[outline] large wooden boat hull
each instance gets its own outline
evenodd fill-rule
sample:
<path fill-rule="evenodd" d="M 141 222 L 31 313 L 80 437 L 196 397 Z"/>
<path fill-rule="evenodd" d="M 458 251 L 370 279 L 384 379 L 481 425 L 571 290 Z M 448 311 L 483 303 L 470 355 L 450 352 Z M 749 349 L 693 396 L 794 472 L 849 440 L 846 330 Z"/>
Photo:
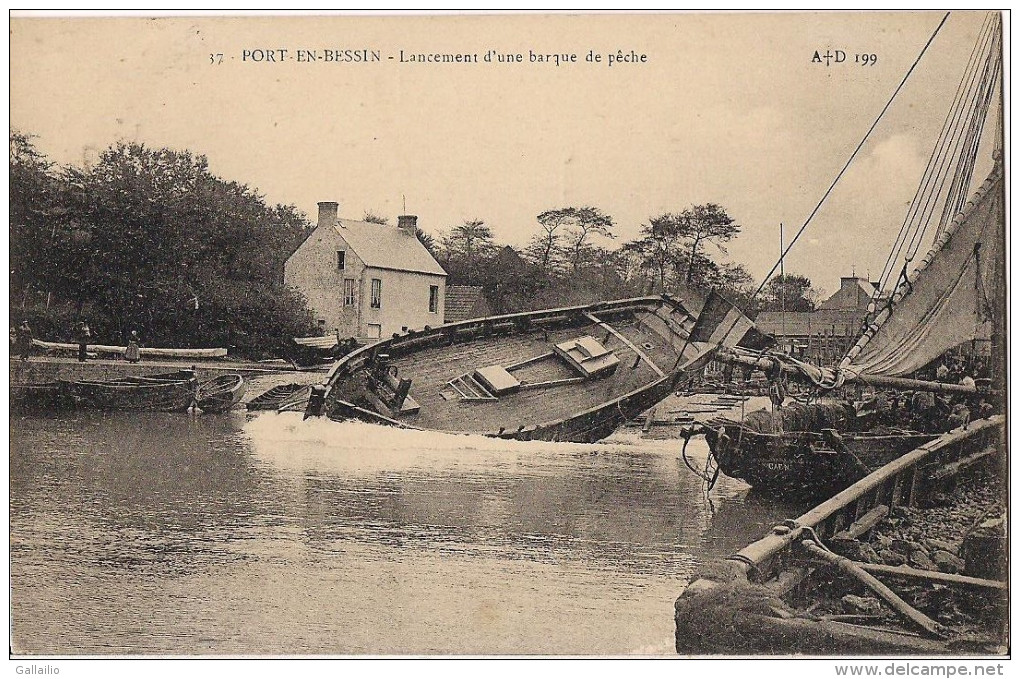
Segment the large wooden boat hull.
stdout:
<path fill-rule="evenodd" d="M 935 438 L 938 434 L 904 433 L 844 432 L 835 440 L 829 435 L 817 432 L 786 432 L 777 434 L 756 432 L 741 424 L 733 422 L 705 428 L 705 438 L 720 470 L 729 477 L 741 479 L 758 489 L 793 497 L 825 497 L 841 490 L 902 455 Z"/>
<path fill-rule="evenodd" d="M 701 572 L 675 602 L 676 651 L 683 655 L 867 655 L 884 654 L 915 655 L 955 655 L 987 652 L 949 634 L 940 638 L 922 635 L 912 629 L 883 620 L 878 624 L 856 624 L 819 618 L 784 607 L 784 597 L 796 590 L 811 592 L 807 579 L 820 564 L 800 546 L 807 540 L 833 543 L 845 535 L 860 536 L 897 507 L 912 507 L 945 490 L 956 472 L 983 460 L 1001 459 L 1005 446 L 1005 418 L 997 416 L 951 431 L 884 466 L 795 519 L 777 526 L 766 536 L 720 562 L 703 567 Z"/>
<path fill-rule="evenodd" d="M 479 319 L 406 334 L 356 350 L 337 363 L 329 375 L 323 411 L 334 420 L 352 418 L 403 427 L 482 435 L 507 439 L 592 442 L 605 438 L 623 424 L 688 384 L 713 355 L 715 346 L 686 340 L 696 317 L 680 302 L 667 297 L 650 297 Z M 583 336 L 596 337 L 619 358 L 619 365 L 609 377 L 586 379 L 571 377 L 569 371 L 553 357 L 545 368 L 548 388 L 527 389 L 493 398 L 451 398 L 448 384 L 459 375 L 484 366 L 537 364 L 544 353 L 559 343 Z M 417 408 L 406 415 L 388 407 L 373 395 L 369 386 L 379 357 L 386 357 L 398 378 L 410 380 L 409 396 Z"/>

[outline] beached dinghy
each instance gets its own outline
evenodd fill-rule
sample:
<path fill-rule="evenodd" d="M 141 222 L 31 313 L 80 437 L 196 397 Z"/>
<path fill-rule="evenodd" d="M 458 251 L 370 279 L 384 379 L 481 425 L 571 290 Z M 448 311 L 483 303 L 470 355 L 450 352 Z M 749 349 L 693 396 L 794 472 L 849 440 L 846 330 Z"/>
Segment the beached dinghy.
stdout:
<path fill-rule="evenodd" d="M 336 419 L 354 418 L 400 426 L 514 439 L 595 442 L 686 384 L 699 372 L 720 345 L 736 345 L 753 324 L 722 298 L 712 294 L 699 315 L 692 313 L 684 303 L 663 295 L 477 319 L 401 335 L 359 349 L 342 358 L 331 370 L 323 393 L 311 395 L 308 412 Z"/>
<path fill-rule="evenodd" d="M 230 410 L 244 396 L 246 385 L 243 375 L 237 374 L 228 374 L 219 376 L 201 384 L 196 393 L 196 404 L 204 413 L 221 413 Z"/>

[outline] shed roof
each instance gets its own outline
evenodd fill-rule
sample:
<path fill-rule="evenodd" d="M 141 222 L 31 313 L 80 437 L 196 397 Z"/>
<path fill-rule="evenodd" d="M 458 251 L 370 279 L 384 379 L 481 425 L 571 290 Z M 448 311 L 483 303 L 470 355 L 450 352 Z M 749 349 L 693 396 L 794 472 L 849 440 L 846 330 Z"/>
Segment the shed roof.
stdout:
<path fill-rule="evenodd" d="M 469 286 L 451 285 L 446 287 L 444 305 L 444 316 L 445 322 L 450 323 L 489 315 L 489 307 L 482 288 L 478 286 Z"/>
<path fill-rule="evenodd" d="M 790 312 L 764 311 L 760 313 L 755 322 L 760 331 L 777 336 L 805 336 L 822 333 L 846 337 L 855 336 L 860 333 L 865 314 L 855 310 L 850 311 L 832 310 L 820 310 L 812 312 Z"/>

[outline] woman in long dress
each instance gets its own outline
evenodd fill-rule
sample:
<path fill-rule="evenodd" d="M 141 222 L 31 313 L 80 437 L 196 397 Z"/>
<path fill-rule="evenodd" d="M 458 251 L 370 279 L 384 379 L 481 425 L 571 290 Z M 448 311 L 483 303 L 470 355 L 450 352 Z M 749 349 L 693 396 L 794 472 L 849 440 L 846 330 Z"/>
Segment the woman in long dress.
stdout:
<path fill-rule="evenodd" d="M 132 363 L 138 363 L 140 360 L 140 356 L 139 339 L 137 331 L 132 330 L 124 355 L 126 360 Z"/>

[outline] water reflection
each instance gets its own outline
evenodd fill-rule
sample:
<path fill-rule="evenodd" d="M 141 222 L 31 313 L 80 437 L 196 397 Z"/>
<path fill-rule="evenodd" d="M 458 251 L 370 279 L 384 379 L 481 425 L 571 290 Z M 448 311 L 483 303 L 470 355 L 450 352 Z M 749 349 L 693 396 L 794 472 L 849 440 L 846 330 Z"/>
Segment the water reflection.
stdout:
<path fill-rule="evenodd" d="M 15 650 L 54 653 L 670 653 L 672 638 L 671 603 L 699 563 L 731 552 L 794 511 L 759 498 L 750 503 L 744 484 L 723 478 L 708 500 L 700 480 L 678 463 L 674 441 L 640 441 L 628 432 L 596 445 L 515 442 L 391 429 L 360 423 L 302 422 L 300 414 L 230 415 L 211 417 L 77 413 L 59 418 L 19 418 L 11 421 L 11 531 Z M 693 442 L 687 453 L 702 462 L 706 451 Z"/>

